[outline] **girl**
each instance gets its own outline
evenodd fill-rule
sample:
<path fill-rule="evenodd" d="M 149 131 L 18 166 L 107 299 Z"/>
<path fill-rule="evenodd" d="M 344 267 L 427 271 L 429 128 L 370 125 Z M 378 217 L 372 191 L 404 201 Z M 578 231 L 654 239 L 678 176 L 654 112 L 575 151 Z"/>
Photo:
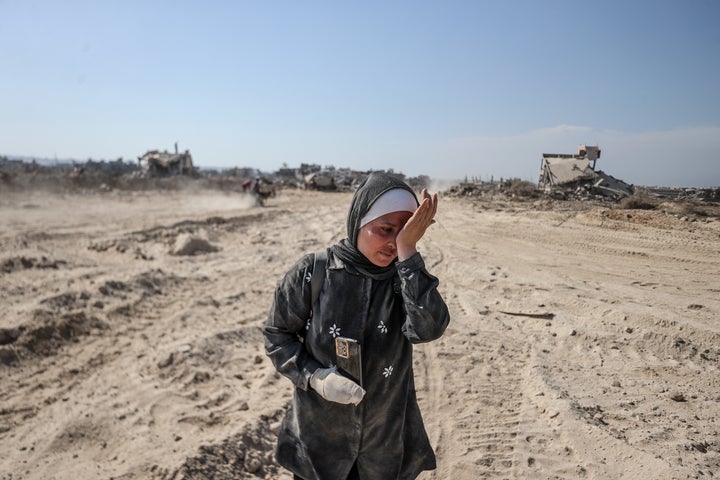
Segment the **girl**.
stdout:
<path fill-rule="evenodd" d="M 272 307 L 264 327 L 265 349 L 278 371 L 295 383 L 295 393 L 279 433 L 276 455 L 280 464 L 293 472 L 297 480 L 368 480 L 415 479 L 421 471 L 435 468 L 435 457 L 427 437 L 416 398 L 412 366 L 412 344 L 434 340 L 442 335 L 449 322 L 448 308 L 437 290 L 438 280 L 427 271 L 416 245 L 433 222 L 439 200 L 424 189 L 420 205 L 409 185 L 384 173 L 371 173 L 354 194 L 347 219 L 347 238 L 318 255 L 308 254 L 291 268 L 277 287 Z M 322 287 L 317 298 L 313 298 L 313 277 L 322 279 Z"/>

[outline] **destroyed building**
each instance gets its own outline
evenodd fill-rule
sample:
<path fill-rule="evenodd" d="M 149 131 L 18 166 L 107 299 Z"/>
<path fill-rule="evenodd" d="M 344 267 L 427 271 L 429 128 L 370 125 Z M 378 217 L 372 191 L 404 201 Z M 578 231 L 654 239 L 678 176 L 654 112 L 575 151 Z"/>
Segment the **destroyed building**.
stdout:
<path fill-rule="evenodd" d="M 138 158 L 138 163 L 143 176 L 148 177 L 158 177 L 180 175 L 188 175 L 193 176 L 197 175 L 197 171 L 193 164 L 192 157 L 188 149 L 183 153 L 178 153 L 176 145 L 174 154 L 157 150 L 150 150 Z"/>
<path fill-rule="evenodd" d="M 304 177 L 304 188 L 316 190 L 337 190 L 336 182 L 332 172 L 328 171 L 322 171 L 309 174 Z"/>
<path fill-rule="evenodd" d="M 577 154 L 562 154 L 546 153 L 542 154 L 540 174 L 538 188 L 549 194 L 558 194 L 562 195 L 573 194 L 581 196 L 588 195 L 599 195 L 620 198 L 632 195 L 634 187 L 601 171 L 595 169 L 596 163 L 602 152 L 598 146 L 580 145 Z"/>

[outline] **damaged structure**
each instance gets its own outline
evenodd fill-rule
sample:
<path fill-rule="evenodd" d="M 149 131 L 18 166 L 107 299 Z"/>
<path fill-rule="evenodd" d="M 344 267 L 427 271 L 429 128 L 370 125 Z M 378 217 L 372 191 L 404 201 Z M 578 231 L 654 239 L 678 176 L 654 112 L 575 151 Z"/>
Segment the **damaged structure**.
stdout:
<path fill-rule="evenodd" d="M 593 195 L 593 194 L 620 198 L 632 195 L 634 187 L 595 168 L 596 163 L 602 153 L 598 146 L 580 145 L 577 154 L 556 154 L 546 153 L 542 154 L 540 174 L 538 188 L 549 194 L 558 194 L 564 196 L 571 194 L 582 196 Z"/>
<path fill-rule="evenodd" d="M 188 149 L 183 153 L 178 153 L 177 144 L 176 145 L 174 154 L 157 150 L 150 150 L 143 155 L 138 157 L 138 164 L 143 176 L 148 177 L 159 177 L 179 175 L 187 175 L 194 176 L 198 173 L 193 164 L 192 157 Z"/>
<path fill-rule="evenodd" d="M 333 191 L 338 189 L 334 178 L 331 172 L 323 171 L 308 174 L 304 178 L 304 189 L 321 190 Z"/>

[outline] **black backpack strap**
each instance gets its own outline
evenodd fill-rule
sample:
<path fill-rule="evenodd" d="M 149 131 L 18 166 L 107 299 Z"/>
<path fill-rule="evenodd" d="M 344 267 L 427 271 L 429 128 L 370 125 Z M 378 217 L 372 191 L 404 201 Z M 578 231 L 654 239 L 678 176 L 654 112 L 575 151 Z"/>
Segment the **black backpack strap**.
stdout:
<path fill-rule="evenodd" d="M 311 308 L 313 308 L 319 297 L 322 286 L 324 281 L 327 262 L 327 249 L 316 252 L 314 255 L 313 269 L 311 279 L 311 285 L 312 299 Z"/>

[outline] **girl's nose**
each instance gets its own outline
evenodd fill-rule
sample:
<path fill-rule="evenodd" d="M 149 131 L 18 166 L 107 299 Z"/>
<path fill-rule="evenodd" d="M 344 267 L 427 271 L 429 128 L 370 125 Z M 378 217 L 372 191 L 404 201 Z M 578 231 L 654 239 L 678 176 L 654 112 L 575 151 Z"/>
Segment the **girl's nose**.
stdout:
<path fill-rule="evenodd" d="M 389 247 L 394 251 L 396 248 L 396 237 L 392 237 L 394 238 L 389 239 L 388 244 Z"/>

